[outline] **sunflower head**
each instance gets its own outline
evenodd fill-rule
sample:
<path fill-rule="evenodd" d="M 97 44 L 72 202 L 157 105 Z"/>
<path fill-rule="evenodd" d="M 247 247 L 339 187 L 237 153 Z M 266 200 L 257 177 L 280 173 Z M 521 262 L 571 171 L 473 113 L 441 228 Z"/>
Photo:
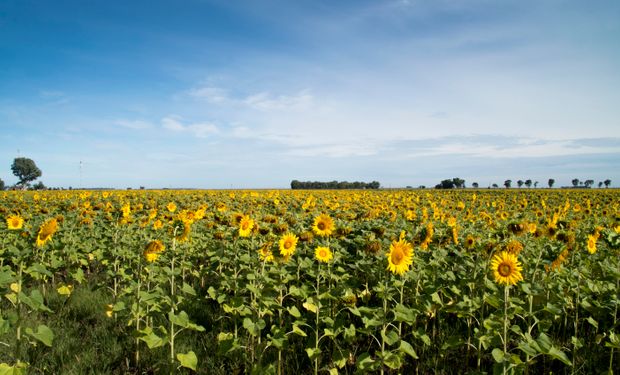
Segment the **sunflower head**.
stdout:
<path fill-rule="evenodd" d="M 327 236 L 331 235 L 331 234 L 334 229 L 334 223 L 331 217 L 325 214 L 322 214 L 315 218 L 312 229 L 316 235 L 321 236 Z"/>
<path fill-rule="evenodd" d="M 333 258 L 333 254 L 329 247 L 324 247 L 320 246 L 315 249 L 315 256 L 318 261 L 321 262 L 327 263 Z"/>
<path fill-rule="evenodd" d="M 587 245 L 587 249 L 590 254 L 594 254 L 597 250 L 597 246 L 596 244 L 597 240 L 596 236 L 592 235 L 588 235 Z"/>
<path fill-rule="evenodd" d="M 8 217 L 7 217 L 6 221 L 9 230 L 17 230 L 22 229 L 24 223 L 24 219 L 19 215 L 12 215 Z"/>
<path fill-rule="evenodd" d="M 390 250 L 387 255 L 388 261 L 388 270 L 394 274 L 402 275 L 408 270 L 413 261 L 412 259 L 413 255 L 413 249 L 412 244 L 408 242 L 402 237 L 397 241 L 393 241 L 390 246 Z"/>
<path fill-rule="evenodd" d="M 297 244 L 298 240 L 299 240 L 297 236 L 291 233 L 287 233 L 279 240 L 279 250 L 281 255 L 285 257 L 292 255 L 295 251 Z"/>
<path fill-rule="evenodd" d="M 55 217 L 46 221 L 40 228 L 37 237 L 36 242 L 37 246 L 41 247 L 50 240 L 52 236 L 57 230 L 58 223 Z"/>
<path fill-rule="evenodd" d="M 254 221 L 248 215 L 244 215 L 240 221 L 239 224 L 239 236 L 242 237 L 249 237 L 254 226 Z"/>
<path fill-rule="evenodd" d="M 476 240 L 472 235 L 468 235 L 465 240 L 464 242 L 467 249 L 473 249 L 476 244 Z"/>
<path fill-rule="evenodd" d="M 517 255 L 510 253 L 506 251 L 502 251 L 501 253 L 494 256 L 491 262 L 491 269 L 493 272 L 495 280 L 498 284 L 509 285 L 514 285 L 523 279 L 521 272 L 522 268 L 520 263 L 517 258 Z"/>

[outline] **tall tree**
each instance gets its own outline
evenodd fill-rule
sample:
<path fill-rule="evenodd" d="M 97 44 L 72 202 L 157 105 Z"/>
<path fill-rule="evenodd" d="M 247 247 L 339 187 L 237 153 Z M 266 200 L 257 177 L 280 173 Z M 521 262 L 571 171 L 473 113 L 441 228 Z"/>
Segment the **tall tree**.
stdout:
<path fill-rule="evenodd" d="M 548 184 L 549 188 L 552 188 L 555 182 L 556 181 L 552 178 L 551 178 L 548 180 Z"/>
<path fill-rule="evenodd" d="M 536 189 L 539 182 L 537 181 L 534 182 L 534 186 Z"/>
<path fill-rule="evenodd" d="M 610 179 L 606 179 L 604 182 L 606 188 L 608 188 L 610 186 L 611 182 L 611 180 Z"/>
<path fill-rule="evenodd" d="M 527 179 L 525 182 L 526 187 L 529 188 L 530 188 L 532 184 L 532 180 L 531 179 Z"/>
<path fill-rule="evenodd" d="M 507 180 L 505 180 L 504 185 L 506 188 L 510 188 L 511 186 L 512 181 L 509 179 Z"/>
<path fill-rule="evenodd" d="M 472 187 L 477 189 L 479 186 L 480 185 L 476 182 L 473 182 L 472 185 Z"/>
<path fill-rule="evenodd" d="M 585 181 L 584 184 L 586 188 L 590 188 L 594 183 L 594 180 L 590 179 L 589 179 Z"/>
<path fill-rule="evenodd" d="M 524 182 L 523 180 L 518 180 L 517 183 L 518 187 L 521 188 L 523 186 Z"/>
<path fill-rule="evenodd" d="M 5 189 L 5 184 L 3 180 L 1 178 L 0 180 L 0 191 Z"/>
<path fill-rule="evenodd" d="M 576 178 L 571 181 L 573 186 L 574 187 L 578 187 L 578 186 L 580 182 L 581 181 L 577 178 Z"/>
<path fill-rule="evenodd" d="M 26 186 L 32 181 L 33 181 L 42 175 L 41 170 L 37 167 L 35 163 L 32 159 L 21 157 L 15 158 L 13 163 L 11 167 L 13 174 L 19 179 L 18 186 L 19 184 L 22 188 Z"/>
<path fill-rule="evenodd" d="M 602 180 L 601 182 L 600 180 L 598 183 L 598 188 L 601 188 L 603 184 Z"/>

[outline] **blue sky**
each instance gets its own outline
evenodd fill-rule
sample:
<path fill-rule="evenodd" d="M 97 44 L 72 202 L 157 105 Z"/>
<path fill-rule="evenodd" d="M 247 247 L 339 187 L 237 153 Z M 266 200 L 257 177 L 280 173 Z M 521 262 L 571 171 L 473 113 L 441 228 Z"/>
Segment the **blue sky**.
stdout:
<path fill-rule="evenodd" d="M 375 0 L 341 1 L 304 0 L 66 1 L 4 0 L 0 2 L 0 162 L 0 176 L 8 185 L 17 182 L 9 167 L 16 155 L 32 158 L 43 171 L 42 181 L 48 186 L 114 187 L 287 188 L 292 180 L 377 180 L 388 187 L 433 185 L 446 178 L 458 177 L 486 186 L 506 180 L 531 179 L 544 185 L 549 177 L 566 186 L 572 178 L 620 181 L 620 1 Z"/>

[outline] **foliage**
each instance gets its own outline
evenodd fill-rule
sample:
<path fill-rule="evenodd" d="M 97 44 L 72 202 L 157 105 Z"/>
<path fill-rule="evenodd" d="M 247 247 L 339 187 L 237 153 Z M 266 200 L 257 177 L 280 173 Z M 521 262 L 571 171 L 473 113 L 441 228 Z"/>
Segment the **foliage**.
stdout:
<path fill-rule="evenodd" d="M 379 189 L 381 183 L 374 181 L 368 183 L 356 181 L 355 182 L 339 181 L 322 182 L 316 181 L 303 181 L 293 180 L 291 183 L 291 189 L 295 190 L 296 189 Z"/>
<path fill-rule="evenodd" d="M 36 166 L 35 162 L 31 159 L 23 157 L 19 157 L 14 159 L 14 161 L 11 167 L 13 173 L 19 180 L 18 185 L 25 186 L 36 179 L 42 175 L 41 170 Z"/>
<path fill-rule="evenodd" d="M 616 190 L 453 190 L 445 191 L 69 191 L 13 191 L 0 193 L 0 294 L 0 370 L 9 373 L 107 373 L 111 374 L 180 373 L 222 374 L 237 373 L 477 373 L 506 372 L 550 373 L 614 371 L 620 354 L 618 314 L 620 283 L 620 193 Z M 499 254 L 519 265 L 519 276 L 505 286 L 497 283 L 500 266 L 492 259 Z M 57 224 L 47 241 L 37 246 L 43 224 L 54 219 Z M 240 235 L 244 218 L 252 219 L 247 235 Z M 9 227 L 8 217 L 23 219 L 23 225 Z"/>

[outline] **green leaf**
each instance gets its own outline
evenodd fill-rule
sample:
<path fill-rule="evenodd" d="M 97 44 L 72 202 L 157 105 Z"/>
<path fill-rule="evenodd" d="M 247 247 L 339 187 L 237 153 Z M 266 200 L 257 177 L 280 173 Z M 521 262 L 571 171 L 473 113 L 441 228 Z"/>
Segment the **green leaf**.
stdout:
<path fill-rule="evenodd" d="M 392 352 L 388 352 L 385 357 L 383 361 L 384 364 L 390 368 L 395 370 L 400 368 L 402 365 L 401 357 L 396 354 Z"/>
<path fill-rule="evenodd" d="M 357 360 L 357 366 L 359 370 L 363 371 L 370 370 L 373 365 L 376 361 L 371 358 L 369 353 L 365 352 L 360 355 Z"/>
<path fill-rule="evenodd" d="M 293 328 L 292 332 L 303 337 L 306 337 L 307 335 L 297 324 L 293 323 Z"/>
<path fill-rule="evenodd" d="M 183 283 L 182 289 L 181 289 L 183 292 L 192 296 L 196 296 L 196 292 L 193 287 L 186 283 Z M 192 353 L 194 352 L 189 352 Z"/>
<path fill-rule="evenodd" d="M 548 355 L 563 362 L 565 364 L 571 366 L 572 364 L 565 353 L 553 346 L 552 345 L 548 352 Z"/>
<path fill-rule="evenodd" d="M 298 307 L 293 306 L 288 308 L 287 309 L 289 313 L 289 314 L 296 318 L 300 318 L 301 317 L 301 313 L 300 312 L 297 308 Z"/>
<path fill-rule="evenodd" d="M 418 357 L 415 351 L 411 345 L 407 342 L 403 340 L 401 340 L 399 350 L 404 353 L 408 355 L 414 359 L 418 359 Z"/>
<path fill-rule="evenodd" d="M 26 370 L 28 365 L 25 363 L 18 361 L 18 363 L 12 366 L 6 363 L 0 363 L 0 375 L 24 375 L 26 374 Z"/>
<path fill-rule="evenodd" d="M 346 326 L 344 329 L 344 336 L 345 340 L 351 340 L 355 338 L 356 334 L 356 329 L 354 325 L 352 324 L 347 328 Z"/>
<path fill-rule="evenodd" d="M 531 356 L 535 356 L 539 353 L 537 351 L 528 344 L 524 342 L 520 342 L 518 346 L 518 348 L 526 354 Z"/>
<path fill-rule="evenodd" d="M 173 324 L 186 328 L 189 324 L 190 323 L 189 318 L 187 313 L 183 311 L 181 311 L 178 315 L 171 312 L 169 314 L 169 319 Z"/>
<path fill-rule="evenodd" d="M 492 355 L 494 359 L 497 363 L 502 363 L 504 360 L 504 354 L 503 350 L 498 348 L 494 348 L 492 351 Z"/>
<path fill-rule="evenodd" d="M 587 320 L 591 325 L 598 329 L 598 322 L 591 317 L 588 317 Z"/>
<path fill-rule="evenodd" d="M 54 333 L 50 328 L 45 325 L 38 325 L 36 333 L 30 328 L 26 328 L 26 334 L 32 337 L 41 342 L 47 346 L 51 348 L 54 337 Z"/>
<path fill-rule="evenodd" d="M 415 323 L 416 319 L 415 315 L 412 309 L 408 308 L 401 304 L 397 304 L 395 307 L 394 312 L 395 317 L 394 318 L 396 321 L 403 322 L 410 324 L 411 324 Z"/>
<path fill-rule="evenodd" d="M 395 331 L 391 330 L 392 331 L 382 332 L 382 337 L 384 340 L 388 345 L 392 345 L 394 344 L 400 339 L 398 334 Z"/>
<path fill-rule="evenodd" d="M 154 333 L 151 327 L 148 327 L 143 330 L 138 331 L 143 335 L 138 339 L 146 343 L 150 350 L 162 346 L 166 344 L 166 340 Z"/>
<path fill-rule="evenodd" d="M 189 353 L 179 353 L 177 354 L 177 358 L 182 366 L 193 370 L 196 371 L 197 362 L 197 358 L 196 354 L 192 351 L 187 352 Z"/>
<path fill-rule="evenodd" d="M 305 302 L 302 305 L 305 309 L 313 313 L 317 313 L 318 309 L 318 307 L 313 303 L 309 301 Z"/>
<path fill-rule="evenodd" d="M 338 371 L 337 368 L 332 368 L 330 369 L 329 370 L 329 374 L 332 375 L 338 375 Z"/>
<path fill-rule="evenodd" d="M 305 350 L 310 360 L 314 360 L 319 354 L 320 356 L 321 350 L 320 348 L 306 348 Z"/>

